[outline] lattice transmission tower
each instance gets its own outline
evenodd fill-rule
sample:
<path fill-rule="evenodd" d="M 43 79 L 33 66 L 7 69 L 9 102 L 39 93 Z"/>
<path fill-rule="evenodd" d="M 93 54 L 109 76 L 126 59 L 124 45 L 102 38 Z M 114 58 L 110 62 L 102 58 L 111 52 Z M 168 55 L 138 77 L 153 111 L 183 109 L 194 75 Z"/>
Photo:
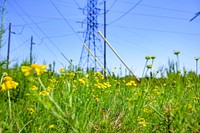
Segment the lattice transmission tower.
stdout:
<path fill-rule="evenodd" d="M 100 39 L 98 33 L 98 27 L 99 25 L 97 20 L 100 10 L 101 9 L 97 8 L 98 0 L 87 0 L 87 6 L 83 9 L 83 13 L 88 17 L 86 18 L 87 30 L 83 33 L 85 33 L 85 37 L 84 42 L 86 45 L 100 62 L 102 63 L 103 61 L 103 53 L 102 46 L 100 42 Z M 93 57 L 92 56 L 86 49 L 83 45 L 81 55 L 80 57 L 79 66 L 84 69 L 86 68 L 88 71 L 88 69 L 92 69 L 94 68 L 96 70 L 100 69 L 100 67 Z"/>

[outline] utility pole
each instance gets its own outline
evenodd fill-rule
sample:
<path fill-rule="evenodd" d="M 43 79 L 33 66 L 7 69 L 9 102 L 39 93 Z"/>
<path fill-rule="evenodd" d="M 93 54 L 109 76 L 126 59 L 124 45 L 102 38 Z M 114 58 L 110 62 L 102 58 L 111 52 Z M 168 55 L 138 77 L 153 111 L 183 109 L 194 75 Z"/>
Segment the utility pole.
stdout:
<path fill-rule="evenodd" d="M 33 36 L 31 36 L 31 40 L 30 51 L 30 64 L 32 64 L 32 58 L 33 60 L 32 55 L 32 50 L 33 46 L 35 43 L 33 41 Z"/>
<path fill-rule="evenodd" d="M 7 56 L 7 63 L 6 68 L 8 69 L 9 64 L 9 60 L 10 56 L 9 58 L 10 54 L 10 45 L 11 31 L 11 23 L 9 23 L 9 32 L 8 39 L 8 43 Z"/>
<path fill-rule="evenodd" d="M 104 36 L 106 39 L 106 0 L 104 0 Z M 106 70 L 106 42 L 104 39 L 104 69 Z M 106 72 L 105 70 L 104 73 L 104 77 L 106 77 Z"/>

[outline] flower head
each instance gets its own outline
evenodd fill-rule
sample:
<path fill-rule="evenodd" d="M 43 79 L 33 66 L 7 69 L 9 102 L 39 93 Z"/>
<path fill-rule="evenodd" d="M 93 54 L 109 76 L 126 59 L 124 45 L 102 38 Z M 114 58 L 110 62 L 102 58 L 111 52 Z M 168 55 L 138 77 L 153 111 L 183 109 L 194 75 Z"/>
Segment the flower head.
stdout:
<path fill-rule="evenodd" d="M 31 66 L 35 71 L 37 75 L 40 75 L 48 70 L 46 70 L 46 65 L 44 65 L 32 64 Z"/>
<path fill-rule="evenodd" d="M 197 61 L 200 59 L 200 58 L 193 58 Z"/>
<path fill-rule="evenodd" d="M 151 59 L 151 56 L 145 56 L 146 61 L 147 60 Z"/>
<path fill-rule="evenodd" d="M 140 118 L 139 116 L 138 120 L 139 122 L 138 123 L 143 126 L 146 126 L 146 122 L 144 118 Z"/>
<path fill-rule="evenodd" d="M 55 128 L 55 124 L 54 126 L 53 124 L 48 127 L 51 129 Z"/>
<path fill-rule="evenodd" d="M 174 53 L 175 55 L 179 55 L 180 53 L 180 51 L 175 51 Z"/>
<path fill-rule="evenodd" d="M 12 89 L 12 88 L 16 89 L 16 87 L 20 84 L 14 81 L 13 80 L 10 76 L 6 76 L 3 78 L 3 82 L 1 86 L 1 87 L 3 91 Z"/>
<path fill-rule="evenodd" d="M 134 82 L 136 81 L 131 80 L 133 81 L 128 81 L 130 82 L 126 83 L 126 86 L 135 86 L 136 88 L 137 84 Z"/>
<path fill-rule="evenodd" d="M 23 66 L 22 65 L 21 70 L 24 74 L 24 76 L 26 76 L 30 75 L 34 73 L 34 71 L 31 67 L 27 66 Z"/>
<path fill-rule="evenodd" d="M 36 91 L 34 90 L 38 90 L 38 87 L 34 85 L 34 86 L 31 87 L 31 90 Z"/>
<path fill-rule="evenodd" d="M 152 65 L 150 64 L 146 66 L 148 67 L 146 68 L 151 69 L 152 67 Z"/>
<path fill-rule="evenodd" d="M 151 56 L 151 59 L 155 59 L 157 57 L 155 56 Z"/>
<path fill-rule="evenodd" d="M 24 74 L 24 76 L 26 76 L 30 75 L 34 73 L 36 73 L 38 76 L 47 71 L 46 69 L 46 65 L 43 65 L 33 64 L 30 66 L 23 66 L 22 65 L 21 70 Z"/>
<path fill-rule="evenodd" d="M 32 114 L 36 111 L 32 108 L 30 108 L 29 111 L 30 114 Z"/>
<path fill-rule="evenodd" d="M 40 95 L 46 96 L 50 93 L 48 92 L 44 90 L 40 92 L 39 95 Z"/>
<path fill-rule="evenodd" d="M 67 71 L 63 68 L 62 67 L 59 71 L 61 72 L 59 73 L 65 73 Z"/>
<path fill-rule="evenodd" d="M 85 78 L 81 78 L 77 80 L 80 82 L 80 83 L 85 85 L 86 83 L 86 79 Z"/>
<path fill-rule="evenodd" d="M 74 79 L 75 75 L 75 73 L 73 72 L 68 73 L 66 74 L 68 75 L 70 79 Z"/>

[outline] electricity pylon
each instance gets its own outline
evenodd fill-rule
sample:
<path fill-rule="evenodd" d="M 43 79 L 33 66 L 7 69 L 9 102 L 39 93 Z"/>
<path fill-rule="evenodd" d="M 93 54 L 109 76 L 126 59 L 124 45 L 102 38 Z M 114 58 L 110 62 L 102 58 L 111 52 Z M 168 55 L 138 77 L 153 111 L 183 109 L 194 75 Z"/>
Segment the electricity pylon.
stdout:
<path fill-rule="evenodd" d="M 98 23 L 97 18 L 99 14 L 100 10 L 97 6 L 98 0 L 87 0 L 87 5 L 83 10 L 83 12 L 87 17 L 86 21 L 87 25 L 87 29 L 85 32 L 85 37 L 84 42 L 86 45 L 98 60 L 102 63 L 103 58 L 103 54 L 102 45 L 101 45 L 98 33 Z M 83 45 L 81 55 L 79 63 L 79 66 L 84 69 L 85 68 L 89 69 L 93 69 L 97 70 L 100 68 L 98 64 L 88 51 L 87 51 L 85 47 Z"/>

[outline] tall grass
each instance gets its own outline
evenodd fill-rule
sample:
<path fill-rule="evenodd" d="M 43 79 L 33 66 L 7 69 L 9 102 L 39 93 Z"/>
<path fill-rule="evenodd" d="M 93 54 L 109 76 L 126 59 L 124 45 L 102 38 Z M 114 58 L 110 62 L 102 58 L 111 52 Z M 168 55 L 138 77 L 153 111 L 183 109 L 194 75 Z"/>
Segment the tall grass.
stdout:
<path fill-rule="evenodd" d="M 0 91 L 0 131 L 5 132 L 59 132 L 110 132 L 108 133 L 117 132 L 171 132 L 200 132 L 200 125 L 199 86 L 199 76 L 194 72 L 189 71 L 182 74 L 173 70 L 176 64 L 171 63 L 169 67 L 165 69 L 166 76 L 156 78 L 153 76 L 142 78 L 140 82 L 128 75 L 124 77 L 109 76 L 105 79 L 101 72 L 96 72 L 92 70 L 85 72 L 79 69 L 75 70 L 71 69 L 61 69 L 61 73 L 55 73 L 54 71 L 50 70 L 38 76 L 34 74 L 27 76 L 21 71 L 21 66 L 31 66 L 25 62 L 23 64 L 7 71 L 8 75 L 12 77 L 14 81 L 20 83 L 16 89 L 9 90 L 10 96 L 10 105 L 7 91 Z M 6 71 L 2 66 L 0 74 Z M 12 119 L 10 119 L 10 107 L 12 110 Z"/>

